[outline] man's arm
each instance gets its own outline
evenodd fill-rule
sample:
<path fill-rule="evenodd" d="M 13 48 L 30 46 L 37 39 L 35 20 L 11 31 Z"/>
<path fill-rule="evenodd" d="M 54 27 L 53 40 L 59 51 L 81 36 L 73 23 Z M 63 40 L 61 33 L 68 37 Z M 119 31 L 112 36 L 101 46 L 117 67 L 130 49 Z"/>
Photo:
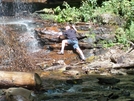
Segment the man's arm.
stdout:
<path fill-rule="evenodd" d="M 72 25 L 73 29 L 77 32 L 77 30 L 75 26 L 76 25 Z"/>

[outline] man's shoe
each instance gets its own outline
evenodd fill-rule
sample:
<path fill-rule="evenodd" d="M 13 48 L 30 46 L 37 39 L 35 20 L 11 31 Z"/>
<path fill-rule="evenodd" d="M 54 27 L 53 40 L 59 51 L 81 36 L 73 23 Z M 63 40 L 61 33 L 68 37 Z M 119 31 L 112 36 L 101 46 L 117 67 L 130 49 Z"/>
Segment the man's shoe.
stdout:
<path fill-rule="evenodd" d="M 80 59 L 82 60 L 80 61 L 86 61 L 86 58 L 84 57 Z"/>
<path fill-rule="evenodd" d="M 59 55 L 63 55 L 65 53 L 62 52 L 58 52 Z"/>

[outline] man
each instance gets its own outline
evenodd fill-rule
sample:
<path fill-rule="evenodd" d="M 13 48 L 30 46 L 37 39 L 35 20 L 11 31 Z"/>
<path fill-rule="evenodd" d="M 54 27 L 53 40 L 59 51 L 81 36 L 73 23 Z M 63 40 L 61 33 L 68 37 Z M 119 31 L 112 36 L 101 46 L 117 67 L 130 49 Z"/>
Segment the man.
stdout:
<path fill-rule="evenodd" d="M 63 35 L 65 35 L 67 39 L 63 40 L 62 39 L 62 44 L 61 51 L 57 53 L 60 54 L 64 54 L 64 52 L 65 44 L 69 44 L 73 46 L 74 50 L 75 48 L 76 50 L 80 56 L 83 61 L 85 60 L 85 57 L 83 53 L 78 44 L 78 40 L 76 36 L 76 32 L 77 30 L 74 25 L 70 26 L 66 26 L 65 29 L 66 29 L 64 33 L 63 31 Z"/>

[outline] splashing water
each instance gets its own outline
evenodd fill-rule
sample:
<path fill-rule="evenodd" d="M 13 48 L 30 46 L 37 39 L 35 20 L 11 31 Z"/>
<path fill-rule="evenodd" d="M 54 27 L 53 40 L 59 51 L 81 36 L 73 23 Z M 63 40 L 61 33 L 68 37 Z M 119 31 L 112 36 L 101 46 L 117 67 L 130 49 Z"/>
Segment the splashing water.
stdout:
<path fill-rule="evenodd" d="M 7 25 L 12 25 L 14 26 L 14 30 L 21 29 L 21 30 L 22 31 L 17 33 L 21 33 L 19 37 L 20 42 L 25 42 L 26 44 L 27 50 L 31 52 L 34 52 L 39 50 L 38 43 L 37 39 L 35 38 L 34 31 L 35 25 L 33 23 L 32 19 L 27 19 L 22 17 L 25 10 L 25 12 L 32 12 L 33 6 L 32 8 L 32 4 L 25 2 L 24 2 L 20 0 L 12 0 L 12 2 L 5 2 L 2 0 L 0 0 L 0 25 L 6 26 Z M 5 33 L 6 33 L 5 29 L 4 32 L 1 27 L 0 29 L 1 31 Z"/>
<path fill-rule="evenodd" d="M 36 52 L 40 50 L 39 46 L 38 41 L 35 36 L 35 32 L 34 30 L 36 26 L 35 26 L 33 21 L 28 19 L 29 20 L 25 19 L 21 19 L 21 20 L 17 18 L 2 18 L 4 17 L 0 18 L 0 25 L 7 26 L 5 25 L 10 25 L 14 26 L 14 30 L 18 31 L 19 37 L 18 41 L 19 40 L 21 42 L 25 43 L 27 48 L 27 51 L 30 52 Z M 6 33 L 5 31 L 2 32 Z M 0 30 L 4 30 L 2 29 L 0 29 Z"/>
<path fill-rule="evenodd" d="M 28 12 L 33 9 L 32 8 L 32 7 L 27 5 L 27 3 L 20 2 L 20 0 L 15 0 L 12 2 L 8 2 L 6 3 L 0 0 L 0 58 L 1 65 L 0 63 L 0 69 L 6 68 L 10 67 L 10 69 L 20 70 L 21 69 L 23 71 L 28 68 L 34 69 L 34 60 L 32 60 L 28 54 L 40 51 L 41 49 L 38 43 L 39 43 L 35 35 L 35 30 L 34 30 L 36 26 L 35 22 L 31 16 L 22 15 L 25 9 L 27 13 Z"/>

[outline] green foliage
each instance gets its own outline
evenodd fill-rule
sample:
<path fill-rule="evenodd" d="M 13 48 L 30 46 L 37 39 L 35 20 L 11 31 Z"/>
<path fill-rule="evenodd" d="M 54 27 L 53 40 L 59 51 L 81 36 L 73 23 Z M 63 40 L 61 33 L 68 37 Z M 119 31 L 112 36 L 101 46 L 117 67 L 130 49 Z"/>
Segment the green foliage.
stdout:
<path fill-rule="evenodd" d="M 66 22 L 75 21 L 79 21 L 79 10 L 75 7 L 70 7 L 70 5 L 66 2 L 64 2 L 63 5 L 65 8 L 61 10 L 61 8 L 59 6 L 54 9 L 54 11 L 57 16 L 55 16 L 55 20 L 58 22 Z"/>
<path fill-rule="evenodd" d="M 126 14 L 130 9 L 130 2 L 127 0 L 111 0 L 103 2 L 101 9 L 103 12 L 110 12 L 116 14 L 120 14 L 124 16 L 124 14 Z"/>
<path fill-rule="evenodd" d="M 40 16 L 42 19 L 49 20 L 54 20 L 55 16 L 52 14 L 40 14 Z"/>
<path fill-rule="evenodd" d="M 129 29 L 130 25 L 131 27 L 131 22 L 134 21 L 134 0 L 132 0 L 130 3 L 129 11 L 128 9 L 126 12 L 125 14 L 124 12 L 124 18 L 126 21 L 127 22 L 126 27 L 127 28 Z"/>
<path fill-rule="evenodd" d="M 95 7 L 96 9 L 97 1 L 95 0 L 89 0 L 87 1 L 83 1 L 81 7 L 79 8 L 81 15 L 80 13 L 81 19 L 81 20 L 87 22 L 85 21 L 90 21 L 88 20 L 92 18 L 92 14 L 93 14 Z"/>
<path fill-rule="evenodd" d="M 96 16 L 106 13 L 114 14 L 118 15 L 122 18 L 125 19 L 126 23 L 126 26 L 117 29 L 116 32 L 117 43 L 122 44 L 125 46 L 126 46 L 129 44 L 127 43 L 130 39 L 130 41 L 134 41 L 134 33 L 133 35 L 134 29 L 134 0 L 111 0 L 103 2 L 101 7 L 99 7 L 96 9 L 95 10 L 94 14 L 92 15 Z M 111 41 L 110 43 L 104 42 L 105 43 L 107 44 L 105 45 L 113 43 Z"/>
<path fill-rule="evenodd" d="M 103 1 L 102 8 L 101 9 L 105 12 L 109 12 L 113 13 L 118 14 L 119 9 L 118 11 L 119 7 L 120 9 L 120 1 L 118 0 L 112 0 L 104 2 Z"/>
<path fill-rule="evenodd" d="M 116 30 L 116 34 L 117 42 L 124 45 L 124 46 L 128 46 L 128 41 L 130 41 L 134 42 L 134 33 L 133 35 L 134 31 L 134 22 L 132 21 L 131 20 L 131 24 L 128 29 L 119 28 Z"/>
<path fill-rule="evenodd" d="M 58 22 L 68 22 L 72 21 L 70 22 L 84 21 L 88 21 L 91 17 L 94 10 L 96 6 L 96 0 L 90 0 L 86 1 L 82 1 L 82 5 L 79 7 L 81 8 L 71 7 L 70 6 L 67 2 L 62 3 L 64 4 L 62 5 L 66 8 L 61 9 L 60 6 L 56 7 L 54 10 L 54 11 L 57 16 L 55 16 L 55 20 Z"/>
<path fill-rule="evenodd" d="M 134 21 L 131 21 L 131 23 L 129 29 L 126 29 L 126 35 L 127 35 L 129 40 L 134 42 Z"/>
<path fill-rule="evenodd" d="M 118 28 L 116 31 L 116 33 L 117 43 L 122 44 L 125 46 L 126 46 L 128 41 L 127 36 L 123 28 Z"/>
<path fill-rule="evenodd" d="M 88 39 L 89 37 L 94 39 L 95 41 L 95 37 L 96 35 L 94 33 L 92 34 L 87 33 L 86 36 Z"/>
<path fill-rule="evenodd" d="M 107 48 L 110 47 L 117 45 L 111 40 L 107 40 L 109 41 L 102 41 L 103 43 L 103 47 Z"/>

